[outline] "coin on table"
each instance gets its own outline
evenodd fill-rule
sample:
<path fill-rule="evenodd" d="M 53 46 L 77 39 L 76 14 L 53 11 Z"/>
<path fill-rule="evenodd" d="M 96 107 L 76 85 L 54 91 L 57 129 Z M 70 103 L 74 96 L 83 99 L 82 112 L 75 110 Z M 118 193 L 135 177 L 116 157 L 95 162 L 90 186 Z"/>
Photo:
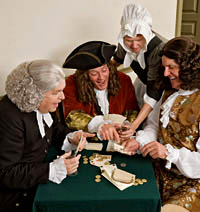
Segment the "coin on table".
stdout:
<path fill-rule="evenodd" d="M 110 161 L 109 163 L 108 161 L 103 164 L 105 165 L 110 165 Z"/>
<path fill-rule="evenodd" d="M 147 179 L 142 179 L 142 182 L 145 182 L 143 183 L 147 182 Z"/>
<path fill-rule="evenodd" d="M 94 180 L 97 182 L 97 183 L 101 181 L 102 180 L 98 178 Z"/>
<path fill-rule="evenodd" d="M 98 179 L 102 178 L 101 177 L 101 175 L 96 175 L 95 177 Z"/>
<path fill-rule="evenodd" d="M 134 181 L 133 186 L 137 186 L 138 184 L 139 183 L 135 182 Z"/>
<path fill-rule="evenodd" d="M 90 156 L 89 159 L 92 160 L 95 158 L 92 156 Z"/>
<path fill-rule="evenodd" d="M 88 158 L 83 158 L 84 161 L 88 161 Z"/>
<path fill-rule="evenodd" d="M 87 158 L 87 156 L 85 155 L 83 155 L 82 158 Z"/>
<path fill-rule="evenodd" d="M 136 182 L 138 183 L 140 180 L 139 178 L 136 178 L 135 181 Z"/>
<path fill-rule="evenodd" d="M 122 167 L 126 167 L 128 165 L 125 163 L 120 163 L 121 168 Z"/>
<path fill-rule="evenodd" d="M 142 180 L 141 180 L 137 182 L 139 183 L 137 184 L 143 184 Z"/>
<path fill-rule="evenodd" d="M 83 161 L 83 164 L 88 164 L 88 161 Z"/>

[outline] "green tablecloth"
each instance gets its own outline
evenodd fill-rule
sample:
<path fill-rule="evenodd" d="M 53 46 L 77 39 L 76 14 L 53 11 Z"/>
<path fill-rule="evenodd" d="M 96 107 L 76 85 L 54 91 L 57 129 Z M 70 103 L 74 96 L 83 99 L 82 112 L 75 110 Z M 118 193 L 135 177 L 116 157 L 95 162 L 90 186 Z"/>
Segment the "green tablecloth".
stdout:
<path fill-rule="evenodd" d="M 33 206 L 33 212 L 106 212 L 160 212 L 161 202 L 159 192 L 155 180 L 151 159 L 149 158 L 144 158 L 140 155 L 128 156 L 118 153 L 111 153 L 102 151 L 97 153 L 102 154 L 112 154 L 112 159 L 111 163 L 115 163 L 117 167 L 124 170 L 135 174 L 137 178 L 146 178 L 148 182 L 137 186 L 132 186 L 122 191 L 121 191 L 102 176 L 99 183 L 95 182 L 95 175 L 100 174 L 100 168 L 87 164 L 83 164 L 83 159 L 81 158 L 77 176 L 68 177 L 60 184 L 51 183 L 39 185 L 35 198 Z M 93 154 L 93 151 L 87 151 L 85 150 L 80 154 L 89 156 Z M 128 165 L 123 168 L 119 164 L 124 162 Z"/>

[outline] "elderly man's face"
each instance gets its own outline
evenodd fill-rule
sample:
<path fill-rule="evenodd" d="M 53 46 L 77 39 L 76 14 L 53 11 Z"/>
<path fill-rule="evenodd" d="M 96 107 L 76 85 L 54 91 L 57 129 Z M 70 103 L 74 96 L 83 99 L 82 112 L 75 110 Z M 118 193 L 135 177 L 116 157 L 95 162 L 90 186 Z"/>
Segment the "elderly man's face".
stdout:
<path fill-rule="evenodd" d="M 144 48 L 146 41 L 144 37 L 142 36 L 144 35 L 140 35 L 140 34 L 138 35 L 134 38 L 126 35 L 124 38 L 124 44 L 134 53 L 139 53 L 141 50 L 142 49 Z"/>
<path fill-rule="evenodd" d="M 174 60 L 169 58 L 165 56 L 162 56 L 162 63 L 165 69 L 164 74 L 164 76 L 169 78 L 172 86 L 172 88 L 179 89 L 180 87 L 181 82 L 179 78 L 179 66 Z"/>
<path fill-rule="evenodd" d="M 65 86 L 65 80 L 63 80 L 57 87 L 47 92 L 46 93 L 44 98 L 39 107 L 39 111 L 42 113 L 55 112 L 57 107 L 58 107 L 58 104 L 65 98 L 64 95 L 63 91 Z"/>
<path fill-rule="evenodd" d="M 88 73 L 90 79 L 94 85 L 95 88 L 99 90 L 103 90 L 107 88 L 108 84 L 109 76 L 109 69 L 106 63 L 105 65 L 98 67 L 94 69 L 90 69 Z"/>

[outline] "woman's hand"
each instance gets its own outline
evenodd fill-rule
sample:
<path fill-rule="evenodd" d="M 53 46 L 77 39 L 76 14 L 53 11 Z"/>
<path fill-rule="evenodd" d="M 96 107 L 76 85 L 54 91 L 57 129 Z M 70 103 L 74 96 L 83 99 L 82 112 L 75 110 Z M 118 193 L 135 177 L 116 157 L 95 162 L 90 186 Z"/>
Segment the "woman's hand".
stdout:
<path fill-rule="evenodd" d="M 116 129 L 115 125 L 109 124 L 105 124 L 101 127 L 100 134 L 103 140 L 114 140 L 118 143 L 120 143 L 120 140 L 119 135 Z"/>
<path fill-rule="evenodd" d="M 81 139 L 81 135 L 82 137 L 82 142 L 80 146 L 79 147 L 79 151 L 82 151 L 84 149 L 86 142 L 87 137 L 93 137 L 96 135 L 94 134 L 85 132 L 79 131 L 75 133 L 72 141 L 73 144 L 78 145 Z"/>
<path fill-rule="evenodd" d="M 139 149 L 140 145 L 136 140 L 136 138 L 131 138 L 133 139 L 129 139 L 123 142 L 122 145 L 123 146 L 125 151 L 128 152 L 130 152 L 131 156 L 132 155 L 136 154 L 138 149 Z"/>
<path fill-rule="evenodd" d="M 135 126 L 130 123 L 123 123 L 119 129 L 118 131 L 121 141 L 124 141 L 130 138 L 134 134 L 136 129 L 135 130 Z"/>
<path fill-rule="evenodd" d="M 75 157 L 70 158 L 72 152 L 71 151 L 67 153 L 65 153 L 65 154 L 61 156 L 63 158 L 64 162 L 67 172 L 68 175 L 75 173 L 77 171 L 79 164 L 79 160 L 81 156 L 80 154 Z"/>
<path fill-rule="evenodd" d="M 140 149 L 141 152 L 144 157 L 148 154 L 154 159 L 158 158 L 165 159 L 166 159 L 167 155 L 167 150 L 165 146 L 156 141 L 153 141 L 145 145 L 144 146 L 144 147 Z"/>

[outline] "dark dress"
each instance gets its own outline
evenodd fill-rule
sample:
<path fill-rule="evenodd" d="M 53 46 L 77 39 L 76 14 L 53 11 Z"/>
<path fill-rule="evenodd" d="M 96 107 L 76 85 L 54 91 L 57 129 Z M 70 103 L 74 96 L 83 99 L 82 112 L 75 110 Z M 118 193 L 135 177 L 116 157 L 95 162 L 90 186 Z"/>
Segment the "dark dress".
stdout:
<path fill-rule="evenodd" d="M 144 53 L 145 63 L 146 65 L 145 69 L 142 69 L 138 62 L 133 60 L 130 66 L 131 66 L 132 70 L 136 73 L 141 82 L 145 85 L 146 85 L 146 91 L 147 95 L 157 101 L 159 100 L 162 94 L 163 89 L 162 87 L 162 90 L 160 86 L 156 86 L 157 81 L 162 75 L 162 73 L 159 73 L 161 65 L 161 61 L 160 52 L 164 44 L 164 42 L 157 36 L 156 36 L 152 38 L 152 40 L 148 43 L 147 47 L 147 51 Z M 119 63 L 121 64 L 123 63 L 126 52 L 120 44 L 118 44 L 118 48 L 114 56 L 114 60 Z M 136 88 L 136 95 L 138 95 L 138 93 Z"/>
<path fill-rule="evenodd" d="M 45 162 L 45 161 L 50 145 L 55 145 L 57 149 L 61 148 L 65 135 L 69 132 L 68 128 L 61 125 L 58 121 L 55 113 L 51 113 L 53 123 L 51 127 L 45 127 L 46 135 L 42 138 L 40 134 L 36 118 L 36 113 L 32 112 L 28 113 L 20 111 L 15 104 L 13 104 L 6 95 L 0 102 L 0 211 L 11 211 L 13 212 L 18 211 L 22 212 L 27 211 L 31 211 L 33 198 L 38 184 L 47 183 L 49 176 L 49 162 Z"/>

